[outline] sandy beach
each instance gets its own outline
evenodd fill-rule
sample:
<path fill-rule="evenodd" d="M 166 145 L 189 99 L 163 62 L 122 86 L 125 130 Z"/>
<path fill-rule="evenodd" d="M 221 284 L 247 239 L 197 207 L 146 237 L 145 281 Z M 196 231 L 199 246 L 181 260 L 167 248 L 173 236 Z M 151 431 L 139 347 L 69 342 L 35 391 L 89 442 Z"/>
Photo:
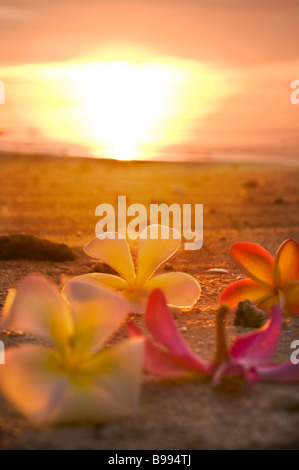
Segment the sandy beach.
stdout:
<path fill-rule="evenodd" d="M 147 207 L 152 203 L 204 204 L 204 246 L 198 251 L 179 251 L 160 268 L 160 272 L 173 271 L 185 272 L 194 275 L 202 287 L 201 298 L 190 311 L 175 314 L 175 318 L 187 342 L 196 353 L 206 359 L 212 358 L 215 350 L 215 313 L 220 293 L 241 274 L 230 255 L 229 246 L 238 241 L 248 241 L 260 244 L 274 254 L 279 245 L 287 238 L 299 239 L 299 166 L 279 164 L 260 164 L 137 162 L 120 162 L 81 158 L 0 155 L 0 236 L 24 232 L 53 241 L 67 244 L 75 255 L 74 260 L 58 261 L 23 259 L 0 259 L 0 303 L 2 307 L 9 289 L 16 286 L 24 276 L 33 273 L 43 274 L 61 287 L 68 277 L 94 271 L 95 261 L 83 253 L 83 246 L 95 236 L 95 207 L 102 203 L 109 203 L 115 206 L 119 195 L 126 195 L 128 203 L 142 203 Z M 237 379 L 227 380 L 215 390 L 205 381 L 179 381 L 167 382 L 146 376 L 138 413 L 129 418 L 103 425 L 90 425 L 50 427 L 39 429 L 27 422 L 4 398 L 0 397 L 0 448 L 9 449 L 299 449 L 298 419 L 299 415 L 299 385 L 277 384 L 258 384 L 252 387 Z M 274 361 L 288 360 L 291 352 L 290 343 L 299 338 L 299 317 L 286 316 L 281 341 Z M 25 342 L 37 342 L 36 338 L 18 333 L 0 332 L 0 338 L 7 348 Z M 233 316 L 227 319 L 227 330 L 230 340 L 251 330 L 233 326 Z M 127 334 L 124 326 L 117 335 L 117 339 Z"/>

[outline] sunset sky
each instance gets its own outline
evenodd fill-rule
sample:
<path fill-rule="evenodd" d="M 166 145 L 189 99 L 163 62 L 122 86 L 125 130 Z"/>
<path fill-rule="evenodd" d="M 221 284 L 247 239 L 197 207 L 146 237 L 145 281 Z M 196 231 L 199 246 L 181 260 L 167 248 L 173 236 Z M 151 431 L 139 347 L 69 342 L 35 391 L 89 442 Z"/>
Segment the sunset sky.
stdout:
<path fill-rule="evenodd" d="M 133 159 L 156 158 L 175 160 L 253 158 L 258 159 L 299 158 L 299 105 L 292 104 L 290 83 L 299 78 L 299 2 L 295 0 L 143 0 L 136 1 L 114 0 L 0 0 L 0 79 L 5 85 L 5 104 L 0 106 L 0 150 Z"/>

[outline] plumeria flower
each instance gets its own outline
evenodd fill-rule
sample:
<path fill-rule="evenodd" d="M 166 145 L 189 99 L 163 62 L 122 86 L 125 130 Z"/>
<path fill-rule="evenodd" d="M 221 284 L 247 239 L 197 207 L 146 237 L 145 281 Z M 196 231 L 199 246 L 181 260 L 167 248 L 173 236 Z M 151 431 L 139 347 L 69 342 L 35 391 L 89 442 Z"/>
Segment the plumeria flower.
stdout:
<path fill-rule="evenodd" d="M 20 412 L 37 424 L 87 421 L 102 422 L 122 417 L 136 410 L 137 406 L 141 379 L 143 344 L 140 338 L 126 340 L 112 347 L 104 349 L 103 345 L 120 325 L 127 313 L 126 301 L 119 295 L 104 289 L 76 281 L 71 281 L 67 284 L 64 299 L 52 284 L 43 277 L 33 276 L 24 280 L 16 291 L 9 295 L 3 313 L 4 317 L 1 323 L 2 329 L 15 329 L 29 332 L 54 345 L 54 347 L 37 344 L 25 344 L 6 350 L 6 364 L 0 367 L 0 388 L 4 394 Z"/>
<path fill-rule="evenodd" d="M 92 240 L 84 248 L 85 252 L 92 257 L 103 261 L 119 273 L 120 277 L 104 273 L 94 273 L 78 276 L 82 281 L 95 282 L 121 292 L 124 297 L 129 301 L 129 309 L 131 313 L 144 313 L 147 299 L 151 291 L 157 288 L 162 289 L 170 306 L 190 308 L 200 296 L 200 287 L 198 283 L 191 275 L 176 272 L 153 275 L 157 268 L 177 251 L 180 245 L 180 236 L 178 232 L 165 226 L 150 225 L 141 232 L 139 240 L 137 266 L 135 270 L 129 246 L 125 238 L 117 233 L 105 233 Z"/>
<path fill-rule="evenodd" d="M 299 245 L 293 240 L 290 239 L 283 242 L 277 251 L 275 258 L 265 249 L 259 245 L 247 242 L 235 243 L 231 248 L 231 253 L 240 269 L 248 278 L 237 281 L 232 284 L 225 289 L 220 297 L 220 303 L 224 303 L 228 304 L 230 308 L 236 308 L 239 302 L 246 299 L 250 300 L 261 309 L 269 314 L 273 305 L 279 305 L 289 313 L 299 316 Z"/>
<path fill-rule="evenodd" d="M 204 376 L 213 377 L 212 381 L 215 386 L 219 384 L 224 375 L 233 375 L 243 376 L 251 385 L 258 380 L 272 381 L 299 382 L 299 365 L 293 365 L 290 361 L 280 364 L 270 364 L 281 334 L 282 322 L 282 312 L 279 306 L 273 306 L 271 319 L 260 329 L 236 339 L 229 349 L 227 348 L 224 327 L 224 318 L 229 312 L 228 306 L 222 304 L 217 311 L 216 333 L 217 347 L 214 359 L 209 362 L 203 361 L 192 352 L 182 337 L 172 317 L 163 294 L 160 290 L 155 290 L 150 294 L 145 314 L 145 322 L 149 335 L 146 335 L 144 367 L 147 372 L 155 376 L 166 378 L 184 378 L 194 376 L 202 377 Z M 133 337 L 145 335 L 132 319 L 128 324 L 129 335 Z"/>
<path fill-rule="evenodd" d="M 292 364 L 290 360 L 280 364 L 271 364 L 272 358 L 276 350 L 281 334 L 283 318 L 282 313 L 282 309 L 276 305 L 272 307 L 271 317 L 264 326 L 255 331 L 240 337 L 235 340 L 228 350 L 227 348 L 224 327 L 224 318 L 229 312 L 229 308 L 225 305 L 221 305 L 218 310 L 217 323 L 217 351 L 213 366 L 215 370 L 213 378 L 213 385 L 218 385 L 224 375 L 234 375 L 243 376 L 249 384 L 253 384 L 260 380 L 262 381 L 299 382 L 299 365 Z"/>
<path fill-rule="evenodd" d="M 159 289 L 155 289 L 150 295 L 147 304 L 144 318 L 147 329 L 151 336 L 146 336 L 144 366 L 146 371 L 151 374 L 159 377 L 168 378 L 181 378 L 191 376 L 195 374 L 204 375 L 211 372 L 210 366 L 199 358 L 191 351 L 180 333 L 176 324 L 166 303 L 166 299 L 164 293 Z M 128 323 L 128 328 L 129 336 L 134 337 L 138 337 L 143 335 L 142 331 L 132 319 Z"/>

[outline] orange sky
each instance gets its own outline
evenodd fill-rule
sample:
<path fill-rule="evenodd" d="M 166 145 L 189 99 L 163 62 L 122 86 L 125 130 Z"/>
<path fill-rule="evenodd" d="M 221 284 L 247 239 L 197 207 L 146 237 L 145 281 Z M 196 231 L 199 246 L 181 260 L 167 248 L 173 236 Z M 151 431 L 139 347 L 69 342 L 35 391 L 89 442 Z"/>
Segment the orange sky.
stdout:
<path fill-rule="evenodd" d="M 71 154 L 82 154 L 120 158 L 146 158 L 187 159 L 224 157 L 236 159 L 244 157 L 299 157 L 299 107 L 290 102 L 290 82 L 299 78 L 299 2 L 295 0 L 184 0 L 103 1 L 99 0 L 0 0 L 0 78 L 6 86 L 6 104 L 0 106 L 0 150 L 41 151 Z"/>

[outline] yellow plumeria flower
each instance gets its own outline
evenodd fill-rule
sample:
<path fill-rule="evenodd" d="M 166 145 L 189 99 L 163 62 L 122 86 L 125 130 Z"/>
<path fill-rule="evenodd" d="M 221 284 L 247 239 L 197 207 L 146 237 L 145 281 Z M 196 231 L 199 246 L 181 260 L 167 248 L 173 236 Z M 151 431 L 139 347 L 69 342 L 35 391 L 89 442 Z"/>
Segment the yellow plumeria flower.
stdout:
<path fill-rule="evenodd" d="M 129 312 L 134 313 L 144 313 L 148 296 L 154 289 L 159 288 L 164 292 L 168 305 L 183 308 L 189 308 L 196 302 L 200 295 L 201 289 L 195 278 L 185 273 L 174 272 L 152 276 L 158 267 L 175 253 L 180 247 L 180 236 L 178 232 L 165 226 L 150 225 L 141 232 L 139 239 L 137 253 L 137 266 L 136 273 L 134 266 L 128 242 L 118 233 L 105 233 L 89 242 L 84 248 L 85 252 L 92 257 L 103 261 L 119 273 L 121 277 L 109 274 L 101 273 L 86 274 L 76 277 L 78 279 L 106 286 L 120 292 L 129 302 Z M 151 237 L 153 233 L 156 238 Z"/>
<path fill-rule="evenodd" d="M 16 292 L 10 293 L 3 312 L 4 316 L 0 326 L 4 329 L 15 329 L 29 332 L 42 338 L 48 342 L 54 343 L 54 348 L 36 344 L 28 344 L 6 350 L 6 363 L 0 369 L 0 389 L 17 409 L 35 423 L 53 423 L 86 421 L 103 422 L 124 416 L 136 410 L 140 391 L 143 351 L 143 343 L 139 341 L 126 340 L 110 348 L 99 350 L 107 339 L 120 325 L 127 313 L 126 301 L 119 295 L 107 290 L 73 280 L 66 285 L 65 298 L 61 297 L 56 287 L 44 278 L 32 276 L 22 282 Z"/>

